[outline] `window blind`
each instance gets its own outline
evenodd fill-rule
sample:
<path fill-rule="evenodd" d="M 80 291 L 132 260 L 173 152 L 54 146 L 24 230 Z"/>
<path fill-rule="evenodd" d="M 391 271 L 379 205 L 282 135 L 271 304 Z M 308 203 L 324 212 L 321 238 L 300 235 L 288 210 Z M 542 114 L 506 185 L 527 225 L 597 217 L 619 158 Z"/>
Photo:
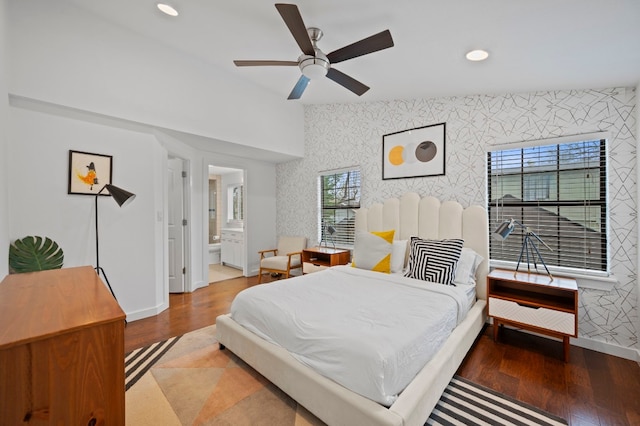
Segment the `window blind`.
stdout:
<path fill-rule="evenodd" d="M 331 246 L 335 243 L 336 247 L 350 248 L 354 245 L 355 225 L 355 209 L 360 208 L 361 184 L 361 177 L 360 170 L 356 168 L 337 171 L 324 172 L 319 176 L 320 208 L 319 235 L 322 242 Z M 330 225 L 335 231 L 331 236 L 327 231 Z"/>
<path fill-rule="evenodd" d="M 515 219 L 536 233 L 552 250 L 535 240 L 546 265 L 596 271 L 607 271 L 607 198 L 606 175 L 606 139 L 596 139 L 581 141 L 492 151 L 487 154 L 489 227 L 491 233 L 504 221 Z M 525 233 L 523 229 L 516 227 L 512 234 L 503 241 L 490 239 L 490 259 L 518 262 Z M 526 265 L 526 252 L 522 260 Z"/>

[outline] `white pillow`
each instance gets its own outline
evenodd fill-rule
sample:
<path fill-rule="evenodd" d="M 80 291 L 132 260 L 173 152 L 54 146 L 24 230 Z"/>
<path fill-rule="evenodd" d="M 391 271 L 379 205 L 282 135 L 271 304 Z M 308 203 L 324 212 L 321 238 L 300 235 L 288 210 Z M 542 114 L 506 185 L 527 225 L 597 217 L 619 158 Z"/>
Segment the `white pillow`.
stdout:
<path fill-rule="evenodd" d="M 367 232 L 360 231 L 356 233 L 355 237 L 352 266 L 357 268 L 386 273 L 390 273 L 392 245 L 395 230 L 389 230 L 391 231 Z"/>
<path fill-rule="evenodd" d="M 475 278 L 477 269 L 484 259 L 484 258 L 470 248 L 464 247 L 462 249 L 460 257 L 457 264 L 455 276 L 453 283 L 455 285 L 476 285 Z"/>
<path fill-rule="evenodd" d="M 391 273 L 398 273 L 403 271 L 405 263 L 406 257 L 406 249 L 407 251 L 408 240 L 394 240 L 393 242 L 391 254 Z"/>

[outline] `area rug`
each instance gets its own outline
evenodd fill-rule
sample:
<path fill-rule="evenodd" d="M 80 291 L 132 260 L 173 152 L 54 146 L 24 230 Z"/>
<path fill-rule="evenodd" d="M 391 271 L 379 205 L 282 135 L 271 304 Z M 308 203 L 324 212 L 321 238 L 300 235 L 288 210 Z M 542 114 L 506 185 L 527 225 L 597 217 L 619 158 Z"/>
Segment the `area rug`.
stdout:
<path fill-rule="evenodd" d="M 215 338 L 215 324 L 132 352 L 125 357 L 126 393 L 126 424 L 131 426 L 162 425 L 304 426 L 325 424 L 292 399 L 228 350 L 220 351 Z M 426 424 L 436 425 L 567 425 L 567 421 L 456 376 L 452 379 Z"/>

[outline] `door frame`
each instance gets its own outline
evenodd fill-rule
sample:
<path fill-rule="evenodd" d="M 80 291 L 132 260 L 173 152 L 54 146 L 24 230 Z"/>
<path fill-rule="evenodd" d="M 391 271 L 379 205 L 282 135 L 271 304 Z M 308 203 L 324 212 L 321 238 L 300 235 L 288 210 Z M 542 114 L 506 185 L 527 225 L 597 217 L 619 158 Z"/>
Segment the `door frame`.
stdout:
<path fill-rule="evenodd" d="M 243 255 L 242 272 L 245 277 L 248 276 L 247 242 L 247 172 L 247 168 L 244 166 L 234 165 L 223 161 L 219 162 L 209 161 L 205 162 L 204 173 L 204 184 L 208 189 L 209 175 L 209 166 L 226 168 L 230 169 L 234 169 L 242 173 L 244 190 L 243 191 L 244 216 L 243 223 Z M 205 235 L 204 256 L 207 260 L 204 265 L 207 273 L 208 274 L 208 229 L 209 225 L 208 216 L 208 212 L 206 212 L 203 222 L 204 230 L 207 230 L 207 232 L 202 232 Z M 209 195 L 209 191 L 203 191 L 206 195 L 203 203 L 208 210 Z M 221 228 L 225 228 L 224 223 L 221 224 Z M 227 212 L 223 212 L 225 218 Z M 225 189 L 222 190 L 227 194 L 226 193 Z"/>

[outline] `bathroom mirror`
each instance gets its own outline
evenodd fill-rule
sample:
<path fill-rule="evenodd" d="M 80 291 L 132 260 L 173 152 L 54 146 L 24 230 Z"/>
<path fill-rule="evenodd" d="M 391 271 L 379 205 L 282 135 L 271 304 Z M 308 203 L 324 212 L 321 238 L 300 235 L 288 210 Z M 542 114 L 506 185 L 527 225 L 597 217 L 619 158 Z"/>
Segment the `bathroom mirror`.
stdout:
<path fill-rule="evenodd" d="M 228 186 L 228 222 L 242 222 L 244 218 L 243 199 L 243 184 L 232 184 Z"/>

